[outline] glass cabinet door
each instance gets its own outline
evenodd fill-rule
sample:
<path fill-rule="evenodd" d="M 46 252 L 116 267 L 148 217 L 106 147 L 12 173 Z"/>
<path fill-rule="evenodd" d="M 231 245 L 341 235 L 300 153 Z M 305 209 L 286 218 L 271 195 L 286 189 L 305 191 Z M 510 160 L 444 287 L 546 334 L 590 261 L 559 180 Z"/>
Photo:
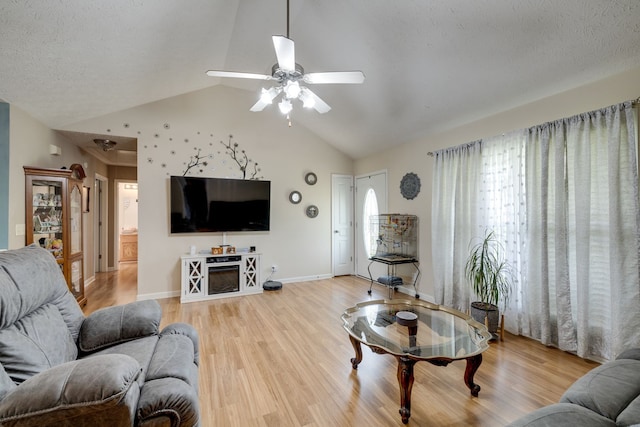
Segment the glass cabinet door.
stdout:
<path fill-rule="evenodd" d="M 68 169 L 64 168 L 58 169 L 23 166 L 25 173 L 25 217 L 26 231 L 25 241 L 27 245 L 34 243 L 39 245 L 49 251 L 55 259 L 69 288 L 81 306 L 85 304 L 82 242 L 82 180 L 85 176 L 82 166 L 74 164 Z"/>
<path fill-rule="evenodd" d="M 73 185 L 71 189 L 70 196 L 69 212 L 70 220 L 69 227 L 70 225 L 70 246 L 71 244 L 70 253 L 73 254 L 82 251 L 82 232 L 81 228 L 82 202 L 82 196 L 79 185 Z"/>
<path fill-rule="evenodd" d="M 84 293 L 83 290 L 83 266 L 82 259 L 71 261 L 70 287 L 72 292 L 76 298 L 82 297 Z"/>
<path fill-rule="evenodd" d="M 63 182 L 59 181 L 34 180 L 32 186 L 32 196 L 33 200 L 32 204 L 33 228 L 33 241 L 38 243 L 43 247 L 50 251 L 55 258 L 60 262 L 65 256 L 63 242 L 64 223 L 63 220 Z"/>

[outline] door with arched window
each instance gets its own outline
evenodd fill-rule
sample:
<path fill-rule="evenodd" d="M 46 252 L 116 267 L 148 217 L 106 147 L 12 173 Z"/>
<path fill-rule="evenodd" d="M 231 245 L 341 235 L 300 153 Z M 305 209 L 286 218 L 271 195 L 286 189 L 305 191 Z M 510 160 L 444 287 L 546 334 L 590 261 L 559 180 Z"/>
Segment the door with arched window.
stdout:
<path fill-rule="evenodd" d="M 369 264 L 369 258 L 375 251 L 375 242 L 377 235 L 376 227 L 377 223 L 371 220 L 373 216 L 383 213 L 387 213 L 387 175 L 386 171 L 381 171 L 370 174 L 356 177 L 356 211 L 355 215 L 356 225 L 355 236 L 356 234 L 356 274 L 365 278 L 369 279 L 369 273 L 367 268 Z M 376 270 L 381 266 L 373 264 L 372 266 L 372 275 L 376 278 L 384 272 Z"/>

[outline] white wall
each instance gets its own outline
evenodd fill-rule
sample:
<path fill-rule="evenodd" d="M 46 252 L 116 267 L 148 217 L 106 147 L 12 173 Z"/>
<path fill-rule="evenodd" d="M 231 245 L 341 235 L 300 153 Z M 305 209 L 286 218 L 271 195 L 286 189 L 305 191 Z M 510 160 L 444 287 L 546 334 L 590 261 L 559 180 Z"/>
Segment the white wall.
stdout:
<path fill-rule="evenodd" d="M 278 264 L 279 270 L 275 277 L 280 280 L 304 280 L 331 274 L 330 179 L 332 173 L 352 174 L 352 160 L 296 123 L 289 127 L 283 117 L 272 108 L 258 114 L 247 111 L 255 101 L 255 93 L 216 85 L 207 89 L 145 105 L 69 126 L 67 130 L 101 133 L 138 138 L 139 256 L 139 298 L 172 296 L 180 292 L 180 255 L 188 252 L 190 245 L 196 245 L 199 250 L 207 250 L 222 243 L 223 234 L 173 235 L 169 234 L 169 175 L 182 175 L 191 156 L 201 149 L 201 155 L 214 155 L 202 172 L 194 175 L 239 178 L 240 172 L 219 141 L 227 141 L 230 135 L 262 169 L 261 175 L 272 183 L 271 231 L 260 233 L 227 233 L 227 243 L 239 247 L 255 246 L 262 255 L 261 275 L 263 280 L 269 275 L 271 265 Z M 288 202 L 288 193 L 294 189 L 303 193 L 303 202 L 297 206 Z M 317 218 L 308 219 L 303 210 L 309 204 L 318 205 L 320 212 Z M 310 170 L 318 175 L 318 183 L 312 187 L 304 183 L 304 176 Z"/>
<path fill-rule="evenodd" d="M 246 110 L 255 100 L 255 94 L 220 86 L 142 106 L 71 126 L 69 130 L 137 137 L 139 142 L 139 274 L 139 294 L 167 296 L 179 290 L 179 257 L 193 243 L 201 250 L 221 243 L 222 235 L 171 236 L 168 231 L 168 175 L 182 173 L 195 145 L 213 151 L 214 157 L 206 176 L 232 176 L 235 172 L 219 143 L 230 134 L 261 165 L 265 179 L 272 180 L 272 232 L 260 234 L 229 234 L 227 241 L 239 247 L 255 245 L 263 254 L 262 277 L 266 278 L 272 264 L 279 264 L 280 272 L 275 278 L 303 279 L 331 273 L 330 194 L 330 173 L 358 175 L 384 169 L 388 170 L 389 188 L 389 212 L 417 214 L 420 219 L 420 254 L 421 268 L 420 293 L 426 298 L 433 294 L 431 251 L 431 180 L 433 158 L 427 156 L 428 152 L 595 109 L 640 96 L 640 67 L 627 72 L 537 101 L 446 132 L 425 136 L 419 140 L 354 162 L 295 123 L 291 129 L 276 112 L 251 113 Z M 63 138 L 12 105 L 10 123 L 10 189 L 9 248 L 16 248 L 24 245 L 24 236 L 15 236 L 15 225 L 24 223 L 24 179 L 22 165 L 57 167 L 88 161 L 91 166 L 94 160 L 66 142 Z M 422 182 L 421 192 L 415 200 L 404 200 L 399 191 L 400 180 L 406 172 L 417 172 Z M 311 221 L 302 212 L 309 202 L 320 206 L 320 215 Z M 303 201 L 299 206 L 288 203 L 287 194 L 295 188 L 303 193 Z M 302 178 L 307 171 L 314 171 L 320 180 L 316 186 L 307 186 Z M 48 146 L 53 143 L 63 146 L 63 156 L 57 157 L 48 155 Z M 90 165 L 87 176 L 94 177 Z"/>
<path fill-rule="evenodd" d="M 61 134 L 49 128 L 14 105 L 10 105 L 9 154 L 10 162 L 9 183 L 9 200 L 8 237 L 9 249 L 21 248 L 26 242 L 25 235 L 16 234 L 16 227 L 25 224 L 25 182 L 23 166 L 31 166 L 43 168 L 55 168 L 68 167 L 75 163 L 86 165 L 85 170 L 87 177 L 84 182 L 85 186 L 93 187 L 93 179 L 95 169 L 105 167 L 100 162 L 80 149 Z M 83 214 L 83 234 L 84 272 L 85 284 L 90 283 L 94 276 L 92 235 L 93 237 L 93 212 Z M 50 155 L 49 150 L 49 145 L 55 145 L 61 148 L 61 155 Z"/>
<path fill-rule="evenodd" d="M 16 226 L 25 224 L 25 182 L 23 166 L 31 166 L 43 168 L 55 168 L 68 167 L 74 163 L 85 164 L 94 164 L 93 158 L 85 153 L 59 133 L 52 130 L 17 107 L 10 105 L 10 171 L 9 178 L 10 182 L 9 199 L 10 206 L 9 215 L 9 249 L 21 248 L 25 243 L 25 235 L 16 235 Z M 49 155 L 49 147 L 52 144 L 61 148 L 61 155 Z M 83 215 L 83 228 L 86 235 L 87 226 L 86 219 Z M 84 185 L 90 185 L 86 179 Z M 87 276 L 85 262 L 85 278 Z"/>
<path fill-rule="evenodd" d="M 389 191 L 388 204 L 390 212 L 406 213 L 418 215 L 420 222 L 419 249 L 422 274 L 420 282 L 420 294 L 426 299 L 433 299 L 431 223 L 431 210 L 433 158 L 428 156 L 428 152 L 469 142 L 517 129 L 525 128 L 636 98 L 640 95 L 640 67 L 636 69 L 581 87 L 564 92 L 448 131 L 433 135 L 428 135 L 417 141 L 355 161 L 354 174 L 362 174 L 372 171 L 386 168 L 388 172 Z M 421 192 L 414 200 L 405 200 L 400 194 L 399 183 L 406 172 L 415 172 L 421 178 Z"/>

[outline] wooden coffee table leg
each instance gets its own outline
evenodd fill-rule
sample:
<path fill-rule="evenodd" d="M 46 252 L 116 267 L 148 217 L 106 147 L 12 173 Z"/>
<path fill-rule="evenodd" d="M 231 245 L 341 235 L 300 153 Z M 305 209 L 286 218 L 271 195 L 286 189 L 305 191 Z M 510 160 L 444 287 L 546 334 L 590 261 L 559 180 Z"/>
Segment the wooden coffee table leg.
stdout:
<path fill-rule="evenodd" d="M 473 382 L 474 376 L 476 372 L 480 366 L 482 362 L 482 354 L 477 355 L 466 359 L 467 364 L 464 376 L 465 385 L 466 384 L 470 390 L 472 396 L 477 397 L 481 387 Z"/>
<path fill-rule="evenodd" d="M 398 357 L 398 369 L 397 376 L 400 388 L 400 402 L 401 406 L 399 412 L 402 418 L 402 423 L 407 424 L 410 417 L 411 409 L 411 393 L 414 380 L 414 366 L 417 361 L 402 357 Z"/>
<path fill-rule="evenodd" d="M 350 340 L 355 351 L 355 357 L 351 359 L 352 367 L 353 369 L 357 369 L 358 364 L 362 361 L 362 352 L 361 345 L 360 341 L 359 341 L 350 335 L 349 336 Z"/>

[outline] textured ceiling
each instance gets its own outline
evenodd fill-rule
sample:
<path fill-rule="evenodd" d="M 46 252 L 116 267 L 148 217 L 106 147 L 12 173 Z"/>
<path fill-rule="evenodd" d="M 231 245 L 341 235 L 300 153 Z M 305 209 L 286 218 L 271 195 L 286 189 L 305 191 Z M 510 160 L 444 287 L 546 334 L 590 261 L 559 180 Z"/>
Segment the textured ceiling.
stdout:
<path fill-rule="evenodd" d="M 296 60 L 308 71 L 362 70 L 367 77 L 363 85 L 316 85 L 312 89 L 333 108 L 328 114 L 298 113 L 296 120 L 355 159 L 396 144 L 400 144 L 630 69 L 640 66 L 640 0 L 562 0 L 399 0 L 291 0 L 291 37 L 296 43 Z M 286 33 L 286 0 L 120 0 L 102 1 L 0 0 L 0 98 L 21 108 L 54 129 L 102 115 L 217 84 L 228 84 L 257 93 L 261 82 L 210 78 L 203 73 L 210 68 L 268 74 L 275 59 L 270 35 Z"/>

